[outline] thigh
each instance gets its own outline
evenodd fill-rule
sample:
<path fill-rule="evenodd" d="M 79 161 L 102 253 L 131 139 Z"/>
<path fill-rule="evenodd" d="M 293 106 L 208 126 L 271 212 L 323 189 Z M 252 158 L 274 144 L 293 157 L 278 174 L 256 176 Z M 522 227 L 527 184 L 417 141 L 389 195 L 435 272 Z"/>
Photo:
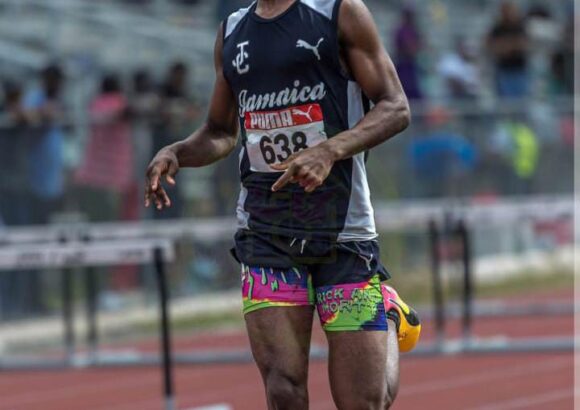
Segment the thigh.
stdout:
<path fill-rule="evenodd" d="M 381 284 L 381 280 L 388 278 L 388 273 L 380 261 L 378 245 L 372 241 L 367 242 L 338 244 L 335 250 L 335 260 L 316 265 L 312 271 L 312 280 L 315 293 L 315 301 L 321 323 L 325 331 L 330 332 L 356 331 L 360 330 L 371 331 L 387 331 L 387 320 L 384 299 Z"/>
<path fill-rule="evenodd" d="M 320 264 L 312 274 L 318 314 L 329 341 L 329 373 L 333 397 L 338 408 L 347 410 L 366 409 L 385 409 L 395 396 L 398 383 L 398 351 L 396 327 L 387 320 L 385 303 L 380 280 L 388 278 L 388 273 L 380 261 L 378 245 L 373 240 L 361 243 L 339 244 L 336 250 L 336 260 L 332 263 Z"/>
<path fill-rule="evenodd" d="M 327 332 L 329 344 L 329 372 L 332 394 L 336 405 L 339 410 L 362 409 L 382 410 L 388 407 L 396 395 L 398 389 L 399 371 L 399 355 L 395 325 L 390 322 L 389 331 Z"/>
<path fill-rule="evenodd" d="M 242 263 L 242 286 L 243 308 L 244 315 L 257 311 L 277 307 L 314 306 L 314 292 L 311 277 L 307 270 L 302 268 L 294 268 L 284 269 L 256 266 L 248 266 Z"/>
<path fill-rule="evenodd" d="M 245 314 L 246 325 L 253 355 L 264 380 L 268 385 L 268 378 L 275 377 L 282 378 L 298 385 L 306 384 L 308 372 L 309 353 L 313 316 L 313 306 L 280 306 L 265 308 Z"/>
<path fill-rule="evenodd" d="M 282 269 L 256 266 L 252 267 L 242 264 L 242 290 L 245 319 L 253 355 L 267 387 L 273 381 L 291 382 L 297 385 L 306 381 L 313 316 L 313 290 L 309 273 L 303 268 Z"/>

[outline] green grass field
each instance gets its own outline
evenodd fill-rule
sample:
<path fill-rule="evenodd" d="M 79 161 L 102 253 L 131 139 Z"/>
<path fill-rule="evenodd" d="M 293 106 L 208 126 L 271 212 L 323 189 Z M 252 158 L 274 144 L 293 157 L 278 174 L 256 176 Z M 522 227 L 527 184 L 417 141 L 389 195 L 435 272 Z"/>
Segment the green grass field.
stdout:
<path fill-rule="evenodd" d="M 570 289 L 574 289 L 574 277 L 572 269 L 568 270 L 559 270 L 548 273 L 544 272 L 531 274 L 521 273 L 493 283 L 475 284 L 475 298 L 487 298 L 494 297 L 498 298 L 528 294 L 541 291 L 554 291 Z M 430 303 L 432 299 L 432 282 L 429 275 L 416 275 L 411 278 L 394 277 L 391 282 L 407 302 L 416 305 L 425 305 Z M 454 280 L 448 280 L 444 289 L 447 298 L 459 297 L 461 290 L 462 283 L 458 278 Z"/>

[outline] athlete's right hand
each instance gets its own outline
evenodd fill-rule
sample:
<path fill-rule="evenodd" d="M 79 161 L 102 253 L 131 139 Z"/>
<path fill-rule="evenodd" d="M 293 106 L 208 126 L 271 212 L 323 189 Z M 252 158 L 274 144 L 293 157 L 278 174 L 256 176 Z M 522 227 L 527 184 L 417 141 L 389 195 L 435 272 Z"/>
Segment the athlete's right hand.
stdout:
<path fill-rule="evenodd" d="M 145 206 L 149 207 L 153 201 L 158 210 L 171 206 L 171 201 L 160 181 L 164 175 L 168 184 L 175 185 L 175 177 L 179 170 L 179 162 L 175 153 L 170 148 L 164 148 L 158 152 L 149 165 L 146 174 L 145 201 Z"/>

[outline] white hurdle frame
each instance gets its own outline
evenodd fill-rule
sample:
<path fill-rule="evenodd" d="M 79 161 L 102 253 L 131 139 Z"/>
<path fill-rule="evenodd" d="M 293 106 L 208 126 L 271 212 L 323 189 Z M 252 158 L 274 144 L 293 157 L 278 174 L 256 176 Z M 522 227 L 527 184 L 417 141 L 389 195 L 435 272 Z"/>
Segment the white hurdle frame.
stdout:
<path fill-rule="evenodd" d="M 85 266 L 102 264 L 145 263 L 155 262 L 154 251 L 160 243 L 171 261 L 173 257 L 173 243 L 183 237 L 201 242 L 211 242 L 234 234 L 236 224 L 233 218 L 215 218 L 202 220 L 180 220 L 159 222 L 82 224 L 17 228 L 0 231 L 0 270 L 19 267 L 26 268 Z M 380 231 L 398 231 L 407 226 L 424 231 L 430 220 L 443 221 L 447 218 L 462 218 L 468 223 L 501 223 L 542 215 L 574 217 L 574 202 L 572 196 L 561 195 L 504 200 L 499 203 L 474 205 L 464 201 L 444 200 L 390 204 L 382 204 L 377 207 L 377 224 Z M 559 350 L 572 350 L 573 338 L 534 339 L 516 340 L 494 338 L 483 340 L 471 338 L 420 346 L 411 354 L 420 355 L 470 353 L 531 352 Z M 233 351 L 227 352 L 199 351 L 175 355 L 175 362 L 186 364 L 248 362 L 252 360 L 248 351 Z M 159 363 L 160 357 L 136 354 L 118 358 L 101 354 L 90 360 L 79 358 L 64 364 L 79 366 L 94 365 L 102 366 L 149 365 Z M 3 360 L 0 364 L 0 369 L 35 367 L 34 363 Z M 474 316 L 494 316 L 498 313 L 482 306 L 475 305 Z M 325 359 L 327 354 L 326 350 L 314 347 L 312 353 L 313 359 Z M 556 309 L 547 309 L 554 314 L 570 312 L 567 307 Z M 522 309 L 512 315 L 530 315 L 529 310 Z M 541 314 L 542 308 L 536 305 L 532 313 Z M 452 316 L 458 311 L 452 307 L 449 311 Z M 47 364 L 53 367 L 60 364 L 53 362 Z M 143 238 L 162 238 L 156 241 Z"/>
<path fill-rule="evenodd" d="M 63 319 L 66 356 L 61 360 L 28 360 L 24 359 L 12 360 L 0 359 L 0 370 L 29 369 L 54 369 L 70 367 L 109 366 L 123 366 L 146 363 L 145 358 L 110 355 L 102 357 L 97 351 L 93 351 L 84 357 L 76 354 L 73 321 L 71 277 L 71 269 L 80 267 L 91 268 L 102 266 L 111 266 L 155 264 L 159 294 L 159 325 L 161 337 L 161 356 L 165 410 L 175 410 L 173 374 L 173 357 L 171 353 L 171 340 L 168 290 L 164 265 L 175 260 L 174 243 L 167 239 L 144 239 L 118 240 L 51 243 L 27 243 L 0 247 L 0 271 L 44 268 L 63 269 Z M 89 334 L 96 338 L 96 305 L 91 302 L 89 312 Z"/>

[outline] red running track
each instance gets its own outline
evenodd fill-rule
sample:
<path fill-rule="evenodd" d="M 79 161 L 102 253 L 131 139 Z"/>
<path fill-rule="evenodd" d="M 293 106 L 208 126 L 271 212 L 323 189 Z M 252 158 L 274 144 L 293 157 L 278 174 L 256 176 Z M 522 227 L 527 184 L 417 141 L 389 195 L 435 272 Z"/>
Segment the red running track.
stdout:
<path fill-rule="evenodd" d="M 566 410 L 573 409 L 573 377 L 574 367 L 573 352 L 565 353 L 503 355 L 476 355 L 424 358 L 403 357 L 401 364 L 401 389 L 394 410 L 482 410 L 535 409 Z M 138 369 L 106 369 L 51 372 L 24 372 L 0 373 L 0 410 L 162 410 L 160 372 L 153 368 Z M 213 365 L 177 368 L 177 397 L 180 410 L 222 403 L 236 410 L 255 410 L 266 409 L 258 372 L 253 365 Z M 478 336 L 504 335 L 513 337 L 536 336 L 573 336 L 573 317 L 552 318 L 495 319 L 479 320 L 474 329 Z M 180 340 L 176 343 L 178 350 L 209 347 L 222 348 L 247 346 L 244 334 L 237 331 L 220 334 L 207 334 Z M 309 384 L 312 410 L 334 410 L 327 380 L 325 363 L 317 362 L 311 365 Z M 315 341 L 320 344 L 324 337 L 317 331 Z M 450 331 L 455 334 L 458 328 L 454 324 Z M 153 348 L 154 344 L 142 346 L 146 350 Z M 428 340 L 431 332 L 427 329 L 425 335 Z"/>

